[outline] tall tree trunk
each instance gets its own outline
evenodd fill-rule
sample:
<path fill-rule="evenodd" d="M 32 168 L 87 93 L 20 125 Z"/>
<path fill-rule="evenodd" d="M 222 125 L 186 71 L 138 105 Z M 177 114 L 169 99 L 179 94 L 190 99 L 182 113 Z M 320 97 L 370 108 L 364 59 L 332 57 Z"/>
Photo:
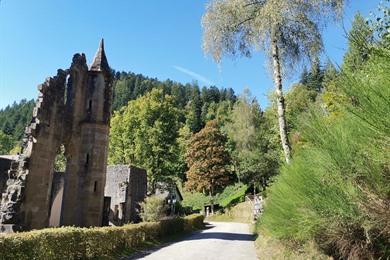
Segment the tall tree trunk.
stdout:
<path fill-rule="evenodd" d="M 280 56 L 278 44 L 277 28 L 273 28 L 271 34 L 271 45 L 273 68 L 273 78 L 275 87 L 276 99 L 279 127 L 281 142 L 285 157 L 287 163 L 289 163 L 291 154 L 287 131 L 287 125 L 285 115 L 285 106 L 283 93 L 282 88 L 282 80 L 281 71 Z"/>

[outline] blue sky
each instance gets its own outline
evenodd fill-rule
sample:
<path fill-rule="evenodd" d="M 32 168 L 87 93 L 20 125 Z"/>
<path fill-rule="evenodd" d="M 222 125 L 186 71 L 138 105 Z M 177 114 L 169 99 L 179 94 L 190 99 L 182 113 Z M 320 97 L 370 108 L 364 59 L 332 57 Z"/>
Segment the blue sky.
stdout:
<path fill-rule="evenodd" d="M 65 0 L 0 0 L 0 108 L 23 98 L 37 98 L 37 85 L 43 82 L 47 76 L 55 75 L 58 68 L 68 68 L 74 53 L 85 52 L 90 63 L 98 46 L 99 41 L 103 36 L 110 66 L 116 70 L 130 71 L 165 80 L 167 78 L 184 83 L 196 80 L 202 85 L 214 84 L 220 87 L 232 87 L 238 94 L 247 86 L 257 98 L 263 107 L 267 105 L 266 95 L 272 88 L 272 82 L 262 54 L 255 55 L 250 59 L 245 58 L 233 60 L 224 59 L 221 65 L 215 64 L 211 58 L 204 55 L 201 48 L 201 39 L 202 31 L 200 22 L 207 0 Z M 346 49 L 346 41 L 343 26 L 332 24 L 324 31 L 325 51 L 324 56 L 339 64 Z M 380 0 L 352 0 L 346 7 L 343 25 L 348 29 L 355 13 L 359 11 L 366 16 L 378 6 Z M 296 79 L 297 74 L 288 81 Z"/>

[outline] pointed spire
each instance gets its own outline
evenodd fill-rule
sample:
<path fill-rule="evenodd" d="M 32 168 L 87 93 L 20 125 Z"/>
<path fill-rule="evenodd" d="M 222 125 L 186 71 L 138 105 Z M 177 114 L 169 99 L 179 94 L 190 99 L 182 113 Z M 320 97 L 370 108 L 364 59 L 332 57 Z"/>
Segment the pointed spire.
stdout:
<path fill-rule="evenodd" d="M 110 70 L 107 59 L 105 54 L 104 47 L 104 39 L 102 38 L 98 49 L 96 53 L 92 64 L 90 68 L 91 71 L 104 71 L 109 72 Z"/>

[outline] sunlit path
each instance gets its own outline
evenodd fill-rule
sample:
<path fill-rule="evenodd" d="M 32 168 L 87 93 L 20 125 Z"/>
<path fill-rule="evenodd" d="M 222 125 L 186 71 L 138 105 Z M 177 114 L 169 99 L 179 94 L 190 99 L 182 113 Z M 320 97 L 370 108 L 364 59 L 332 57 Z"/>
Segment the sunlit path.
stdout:
<path fill-rule="evenodd" d="M 254 244 L 254 236 L 250 233 L 248 224 L 238 223 L 234 223 L 214 222 L 210 224 L 209 228 L 203 231 L 187 237 L 180 241 L 167 246 L 152 250 L 139 253 L 126 259 L 139 259 L 188 260 L 208 259 L 213 260 L 219 259 L 224 260 L 234 259 L 247 260 L 257 259 Z"/>

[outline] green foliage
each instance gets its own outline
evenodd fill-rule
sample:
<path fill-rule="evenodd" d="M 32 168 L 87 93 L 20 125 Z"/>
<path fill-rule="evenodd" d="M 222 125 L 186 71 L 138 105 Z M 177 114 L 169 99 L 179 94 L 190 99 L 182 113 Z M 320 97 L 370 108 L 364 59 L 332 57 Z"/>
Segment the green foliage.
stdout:
<path fill-rule="evenodd" d="M 323 110 L 313 110 L 302 125 L 301 133 L 306 142 L 295 154 L 291 165 L 284 166 L 276 182 L 271 188 L 264 214 L 260 220 L 262 230 L 278 239 L 302 243 L 315 240 L 323 250 L 336 257 L 355 259 L 370 259 L 385 258 L 390 256 L 388 245 L 390 235 L 388 211 L 390 186 L 389 165 L 390 122 L 388 116 L 390 112 L 390 77 L 388 73 L 390 66 L 390 52 L 383 50 L 367 61 L 360 71 L 350 72 L 345 70 L 339 80 L 339 88 L 348 101 L 338 104 L 343 111 L 342 116 L 331 120 Z"/>
<path fill-rule="evenodd" d="M 140 203 L 141 211 L 140 210 L 140 215 L 143 221 L 149 222 L 153 222 L 158 221 L 164 217 L 167 209 L 165 201 L 165 199 L 161 197 L 156 195 L 153 195 L 146 198 L 145 201 Z"/>
<path fill-rule="evenodd" d="M 204 216 L 199 215 L 192 215 L 187 217 L 171 219 L 157 222 L 134 224 L 130 224 L 120 227 L 109 227 L 81 228 L 73 227 L 53 228 L 7 235 L 0 237 L 0 259 L 8 260 L 17 259 L 76 259 L 117 258 L 123 256 L 124 253 L 141 248 L 146 242 L 157 241 L 167 236 L 185 232 L 190 232 L 202 228 Z"/>
<path fill-rule="evenodd" d="M 202 103 L 201 101 L 199 87 L 195 86 L 192 91 L 191 101 L 189 102 L 187 106 L 187 110 L 186 123 L 192 132 L 198 132 L 203 127 L 201 117 L 202 107 Z"/>
<path fill-rule="evenodd" d="M 304 85 L 310 90 L 314 93 L 320 92 L 323 86 L 322 85 L 324 75 L 324 71 L 321 67 L 318 58 L 317 58 L 315 62 L 313 62 L 310 73 L 309 71 L 308 73 L 306 67 L 301 75 L 300 83 Z M 314 97 L 313 101 L 315 99 L 315 95 Z"/>
<path fill-rule="evenodd" d="M 348 43 L 349 47 L 347 52 L 344 57 L 343 66 L 343 70 L 349 70 L 352 72 L 357 70 L 361 68 L 364 63 L 368 60 L 369 56 L 369 51 L 367 46 L 372 44 L 374 40 L 374 31 L 365 20 L 363 16 L 359 13 L 355 15 L 354 20 L 352 24 L 352 28 L 348 35 Z"/>
<path fill-rule="evenodd" d="M 177 176 L 177 168 L 181 166 L 178 165 L 179 149 L 177 142 L 179 126 L 178 123 L 179 111 L 174 107 L 172 97 L 168 95 L 164 95 L 162 89 L 154 89 L 146 95 L 128 103 L 127 107 L 122 108 L 119 112 L 115 113 L 111 121 L 109 160 L 109 164 L 131 164 L 145 168 L 148 172 L 148 180 L 152 186 L 158 181 L 173 179 Z"/>
<path fill-rule="evenodd" d="M 286 94 L 286 108 L 287 120 L 289 127 L 289 133 L 296 131 L 299 127 L 299 119 L 302 113 L 307 112 L 309 108 L 314 102 L 318 93 L 310 88 L 306 85 L 302 84 L 297 84 L 292 86 L 290 90 Z"/>
<path fill-rule="evenodd" d="M 216 195 L 213 202 L 225 208 L 230 207 L 244 200 L 245 196 L 248 186 L 244 184 L 240 183 L 235 183 L 237 184 L 230 185 L 223 189 L 222 192 Z M 189 207 L 195 210 L 203 210 L 203 207 L 211 203 L 210 198 L 204 194 L 199 192 L 193 192 L 183 191 L 183 198 L 182 205 L 185 207 Z"/>
<path fill-rule="evenodd" d="M 248 191 L 248 186 L 244 184 L 240 183 L 236 183 L 238 184 L 227 186 L 223 191 L 223 192 L 218 195 L 216 200 L 219 205 L 225 208 L 233 205 L 236 204 L 245 200 L 245 196 L 247 189 Z"/>
<path fill-rule="evenodd" d="M 14 145 L 14 141 L 12 137 L 12 136 L 6 134 L 1 131 L 0 132 L 0 155 L 2 155 L 9 154 L 12 149 L 13 149 Z"/>
<path fill-rule="evenodd" d="M 265 184 L 265 181 L 275 174 L 278 168 L 278 157 L 277 144 L 270 142 L 270 138 L 271 132 L 269 128 L 270 123 L 264 116 L 255 98 L 251 97 L 249 90 L 245 90 L 233 107 L 231 112 L 230 121 L 226 123 L 225 130 L 228 134 L 230 148 L 236 172 L 240 181 L 257 186 Z"/>
<path fill-rule="evenodd" d="M 210 202 L 210 198 L 204 194 L 200 192 L 195 192 L 183 191 L 183 198 L 182 205 L 185 207 L 189 207 L 193 209 L 193 210 L 197 210 L 202 211 L 204 206 L 204 205 L 208 205 Z"/>
<path fill-rule="evenodd" d="M 200 93 L 198 84 L 195 82 L 191 84 L 183 84 L 169 80 L 161 81 L 155 78 L 147 77 L 141 74 L 136 74 L 129 72 L 116 72 L 116 75 L 114 85 L 114 97 L 112 107 L 113 111 L 118 111 L 130 101 L 145 95 L 154 89 L 162 89 L 163 93 L 172 96 L 173 100 L 174 106 L 180 110 L 186 110 L 184 114 L 178 120 L 182 123 L 188 122 L 188 126 L 191 128 L 192 132 L 196 132 L 200 130 L 207 121 L 200 120 L 200 115 L 203 106 L 212 103 L 217 103 L 225 101 L 235 102 L 235 96 L 234 91 L 230 88 L 224 89 L 226 88 L 219 89 L 215 86 L 207 87 L 203 87 Z"/>
<path fill-rule="evenodd" d="M 65 147 L 62 145 L 61 145 L 57 153 L 54 163 L 54 170 L 58 172 L 65 172 L 66 168 L 66 163 L 67 161 L 65 155 Z"/>
<path fill-rule="evenodd" d="M 25 128 L 31 119 L 33 109 L 35 104 L 35 100 L 28 101 L 24 99 L 17 103 L 15 102 L 11 105 L 5 108 L 0 110 L 0 130 L 7 135 L 12 136 L 13 140 L 16 141 L 21 140 L 24 133 Z"/>

